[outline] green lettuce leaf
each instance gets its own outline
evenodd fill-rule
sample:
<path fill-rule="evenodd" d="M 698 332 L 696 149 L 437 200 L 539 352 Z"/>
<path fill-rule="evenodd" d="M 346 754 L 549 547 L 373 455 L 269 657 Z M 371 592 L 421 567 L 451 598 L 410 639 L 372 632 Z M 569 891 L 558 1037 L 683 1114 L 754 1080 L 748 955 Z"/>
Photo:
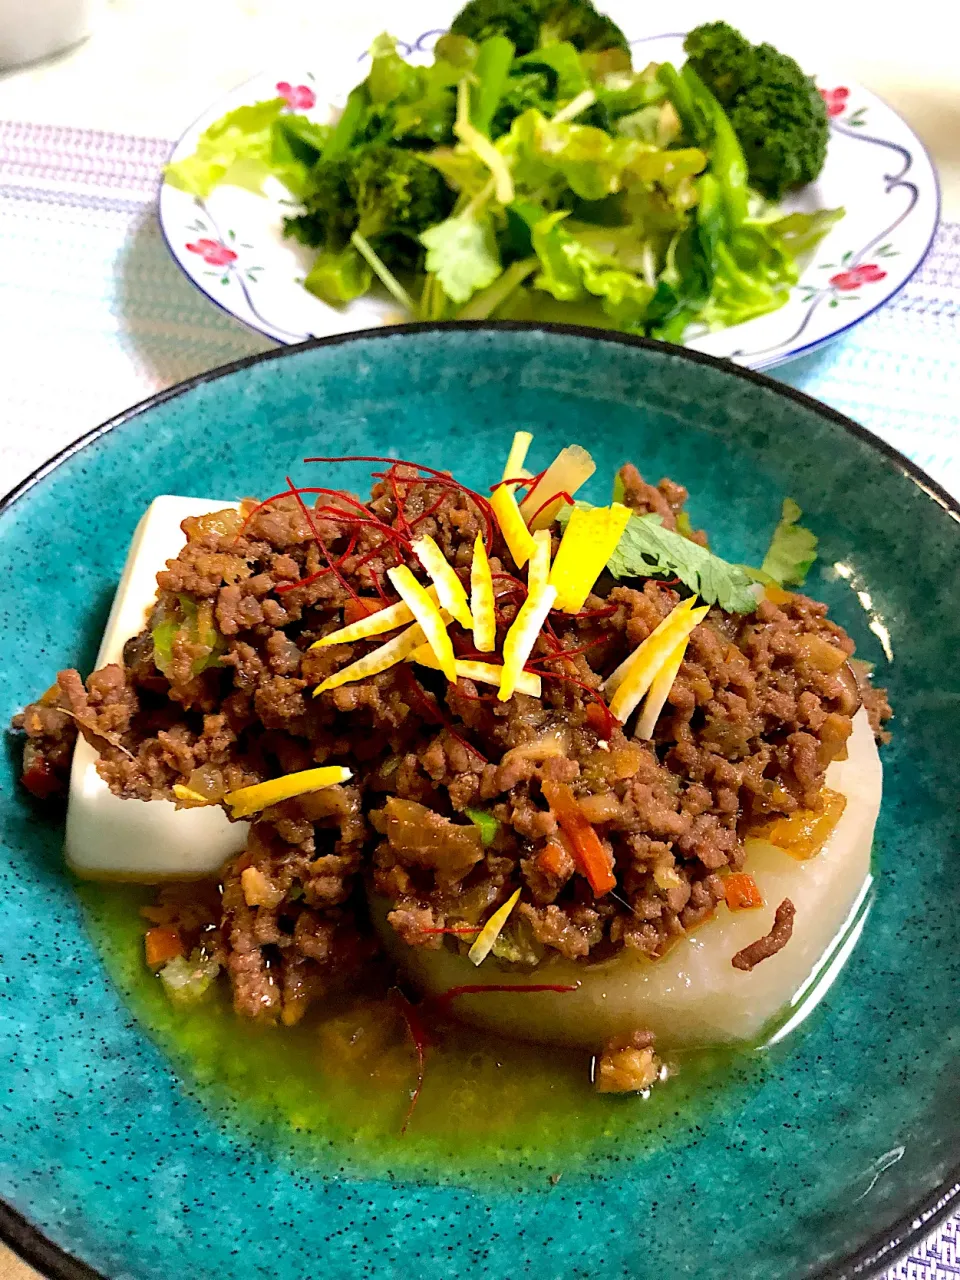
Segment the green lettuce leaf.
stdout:
<path fill-rule="evenodd" d="M 588 295 L 600 298 L 604 313 L 623 327 L 637 327 L 642 324 L 648 305 L 654 294 L 654 287 L 636 273 L 623 269 L 614 258 L 592 249 L 567 231 L 561 224 L 567 215 L 563 210 L 543 217 L 534 225 L 531 236 L 533 249 L 541 264 L 541 271 L 534 282 L 535 286 L 563 302 L 580 302 Z"/>
<path fill-rule="evenodd" d="M 502 270 L 495 237 L 489 218 L 457 215 L 424 231 L 419 238 L 427 249 L 426 271 L 436 276 L 446 296 L 456 303 L 463 304 L 478 290 L 491 284 Z"/>
<path fill-rule="evenodd" d="M 199 138 L 196 151 L 190 156 L 166 166 L 165 177 L 171 185 L 201 198 L 206 198 L 217 185 L 225 182 L 261 193 L 264 179 L 271 175 L 277 178 L 295 194 L 299 194 L 305 181 L 308 165 L 294 156 L 290 148 L 275 155 L 274 128 L 287 104 L 283 97 L 256 104 L 239 107 L 211 125 Z"/>
<path fill-rule="evenodd" d="M 584 200 L 598 200 L 620 189 L 624 151 L 632 145 L 629 139 L 616 140 L 601 129 L 572 123 L 554 124 L 536 109 L 529 109 L 515 120 L 507 137 L 501 141 L 501 147 L 511 159 L 515 184 L 532 191 L 549 190 L 553 199 L 567 187 Z"/>
<path fill-rule="evenodd" d="M 776 527 L 760 570 L 782 586 L 802 586 L 809 571 L 817 556 L 818 537 L 808 529 L 798 524 L 803 511 L 793 499 L 787 498 L 783 502 L 781 519 Z"/>
<path fill-rule="evenodd" d="M 677 578 L 709 604 L 715 603 L 728 612 L 752 613 L 758 605 L 758 589 L 744 569 L 728 562 L 680 534 L 663 528 L 660 515 L 633 515 L 607 565 L 609 572 L 616 578 L 663 576 Z M 564 524 L 572 508 L 566 506 L 560 514 L 560 522 Z M 589 505 L 577 502 L 578 508 Z"/>

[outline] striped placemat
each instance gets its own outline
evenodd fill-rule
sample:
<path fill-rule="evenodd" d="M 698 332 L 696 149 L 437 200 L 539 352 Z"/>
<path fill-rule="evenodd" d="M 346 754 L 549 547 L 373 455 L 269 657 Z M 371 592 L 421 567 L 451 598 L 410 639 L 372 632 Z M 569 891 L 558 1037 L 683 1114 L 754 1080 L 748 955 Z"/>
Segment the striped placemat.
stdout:
<path fill-rule="evenodd" d="M 193 290 L 167 253 L 153 211 L 160 170 L 172 146 L 169 140 L 15 122 L 0 122 L 0 349 L 5 353 L 3 383 L 5 428 L 0 433 L 0 491 L 4 491 L 85 430 L 147 395 L 216 365 L 270 348 L 273 344 L 233 321 Z M 774 375 L 854 417 L 922 466 L 953 493 L 960 494 L 960 403 L 956 391 L 960 369 L 960 225 L 942 225 L 928 259 L 917 275 L 888 306 L 825 349 L 781 368 Z M 955 1217 L 888 1274 L 891 1280 L 958 1280 L 960 1217 Z M 21 1268 L 0 1253 L 0 1277 L 16 1277 Z"/>

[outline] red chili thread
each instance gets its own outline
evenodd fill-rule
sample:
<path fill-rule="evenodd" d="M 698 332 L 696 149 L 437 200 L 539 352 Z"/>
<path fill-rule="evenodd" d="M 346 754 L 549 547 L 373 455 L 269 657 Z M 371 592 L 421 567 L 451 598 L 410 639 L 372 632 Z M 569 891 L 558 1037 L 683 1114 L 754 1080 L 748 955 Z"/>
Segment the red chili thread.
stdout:
<path fill-rule="evenodd" d="M 543 679 L 553 679 L 572 684 L 584 690 L 597 705 L 602 709 L 606 723 L 608 738 L 615 729 L 620 727 L 620 723 L 612 713 L 602 697 L 593 689 L 582 681 L 574 677 L 544 670 L 537 671 Z"/>
<path fill-rule="evenodd" d="M 556 650 L 549 655 L 528 660 L 527 666 L 571 658 L 577 656 L 603 644 L 607 643 L 607 637 L 602 637 L 577 648 Z"/>
<path fill-rule="evenodd" d="M 334 570 L 332 564 L 327 567 L 316 571 L 306 577 L 295 582 L 279 584 L 275 589 L 276 594 L 280 595 L 298 588 L 307 586 Z M 345 561 L 352 553 L 356 546 L 357 535 L 353 534 L 347 548 L 336 561 L 337 568 L 342 568 Z"/>
<path fill-rule="evenodd" d="M 429 1036 L 414 1005 L 395 987 L 391 994 L 398 1009 L 406 1024 L 407 1030 L 416 1052 L 417 1062 L 417 1081 L 400 1131 L 402 1137 L 406 1132 L 422 1092 L 425 1075 L 426 1048 L 429 1043 Z"/>
<path fill-rule="evenodd" d="M 470 742 L 455 731 L 449 721 L 445 721 L 445 725 L 446 731 L 468 751 L 477 757 L 481 762 L 485 764 L 489 763 L 488 758 L 476 747 Z"/>
<path fill-rule="evenodd" d="M 543 511 L 559 498 L 563 498 L 570 506 L 574 505 L 574 501 L 571 495 L 565 491 L 558 491 L 545 500 L 533 513 L 527 522 L 528 528 Z"/>
<path fill-rule="evenodd" d="M 564 616 L 573 620 L 585 620 L 609 617 L 616 613 L 619 607 L 618 605 L 609 605 L 598 609 L 592 610 L 582 610 L 576 614 Z"/>
<path fill-rule="evenodd" d="M 363 607 L 361 598 L 354 588 L 342 573 L 332 557 L 330 552 L 321 538 L 299 490 L 294 486 L 290 477 L 286 476 L 285 478 L 310 528 L 317 545 L 337 579 L 354 600 Z"/>
<path fill-rule="evenodd" d="M 465 697 L 469 700 L 481 702 L 493 702 L 497 695 L 494 693 L 481 693 L 475 690 L 471 692 L 458 681 L 457 690 L 458 695 Z"/>
<path fill-rule="evenodd" d="M 290 489 L 271 496 L 254 506 L 245 518 L 234 540 L 234 545 L 243 534 L 250 521 L 258 512 L 285 497 L 293 496 Z M 317 494 L 322 493 L 339 497 L 359 507 L 368 514 L 368 510 L 356 499 L 342 491 L 317 487 L 303 487 L 299 492 Z"/>
<path fill-rule="evenodd" d="M 548 468 L 546 468 L 532 477 L 530 485 L 523 501 L 528 501 L 531 497 L 543 479 Z"/>
<path fill-rule="evenodd" d="M 499 571 L 490 575 L 494 581 L 503 580 L 510 582 L 516 588 L 522 591 L 526 596 L 527 592 L 527 586 L 522 580 L 511 574 L 504 571 Z"/>
<path fill-rule="evenodd" d="M 413 692 L 415 701 L 425 710 L 428 721 L 442 725 L 446 731 L 468 751 L 473 754 L 484 763 L 488 763 L 487 757 L 475 746 L 456 732 L 449 717 L 437 701 L 429 697 L 415 677 L 409 665 L 405 663 L 398 664 L 399 671 L 409 690 Z"/>
<path fill-rule="evenodd" d="M 505 478 L 493 485 L 489 486 L 490 492 L 494 492 L 504 485 L 510 484 L 519 488 L 532 489 L 539 481 L 544 473 L 542 471 L 538 476 L 532 477 L 511 477 Z"/>
<path fill-rule="evenodd" d="M 468 984 L 453 987 L 432 998 L 432 1002 L 437 1008 L 444 1009 L 450 1005 L 454 999 L 466 995 L 507 992 L 527 994 L 547 992 L 565 993 L 577 990 L 581 984 Z"/>
<path fill-rule="evenodd" d="M 463 926 L 459 927 L 438 927 L 422 928 L 417 932 L 427 935 L 447 934 L 458 935 L 477 933 L 481 931 L 481 926 Z"/>
<path fill-rule="evenodd" d="M 346 455 L 326 457 L 309 457 L 304 459 L 304 463 L 384 462 L 392 467 L 407 466 L 426 473 L 434 478 L 439 483 L 456 489 L 467 495 L 476 505 L 482 514 L 486 527 L 486 546 L 488 555 L 492 554 L 495 523 L 489 500 L 465 486 L 446 473 L 431 467 L 406 460 L 372 455 Z"/>
<path fill-rule="evenodd" d="M 401 545 L 408 552 L 411 548 L 410 541 L 398 530 L 392 526 L 373 518 L 366 519 L 349 513 L 343 512 L 331 506 L 325 506 L 317 509 L 315 514 L 332 522 L 355 526 L 370 527 L 388 539 Z"/>
<path fill-rule="evenodd" d="M 416 679 L 410 666 L 405 661 L 398 664 L 395 669 L 420 709 L 421 713 L 428 723 L 444 725 L 445 721 L 436 700 L 431 698 Z"/>
<path fill-rule="evenodd" d="M 389 605 L 390 600 L 384 588 L 379 574 L 373 569 L 368 566 L 368 574 L 377 593 L 380 599 L 384 605 Z"/>
<path fill-rule="evenodd" d="M 396 467 L 391 467 L 386 474 L 386 480 L 393 496 L 396 509 L 396 518 L 407 537 L 410 533 L 410 527 L 407 521 L 404 505 L 405 500 L 400 494 Z"/>
<path fill-rule="evenodd" d="M 448 494 L 445 492 L 429 508 L 411 521 L 409 521 L 409 527 L 412 533 L 413 528 L 422 521 L 435 514 L 446 499 Z"/>

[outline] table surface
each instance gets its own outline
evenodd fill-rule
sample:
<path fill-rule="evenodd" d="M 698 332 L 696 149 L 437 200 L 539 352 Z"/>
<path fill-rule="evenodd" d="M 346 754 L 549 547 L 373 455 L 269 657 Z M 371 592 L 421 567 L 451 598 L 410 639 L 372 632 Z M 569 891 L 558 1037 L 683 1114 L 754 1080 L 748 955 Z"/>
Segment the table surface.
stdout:
<path fill-rule="evenodd" d="M 385 26 L 401 36 L 441 25 L 452 10 L 436 0 L 404 0 L 401 19 L 388 0 L 354 0 L 331 17 L 328 5 L 308 0 L 100 0 L 93 37 L 52 61 L 0 74 L 0 123 L 14 139 L 51 137 L 64 154 L 79 146 L 86 130 L 130 136 L 120 171 L 149 218 L 150 193 L 169 141 L 222 93 L 284 58 L 302 61 L 302 49 L 328 47 L 332 29 L 338 41 L 358 50 Z M 165 312 L 119 303 L 105 281 L 114 277 L 117 235 L 139 237 L 140 249 L 124 248 L 124 289 L 141 284 L 145 295 L 163 252 L 150 219 L 115 228 L 85 268 L 104 275 L 103 300 L 93 287 L 65 293 L 58 337 L 69 343 L 76 366 L 87 371 L 82 417 L 71 412 L 66 398 L 26 377 L 6 379 L 5 421 L 21 428 L 0 430 L 0 492 L 81 431 L 143 395 L 189 374 L 269 345 L 220 315 L 173 276 Z M 822 67 L 872 88 L 907 119 L 930 150 L 942 177 L 944 221 L 960 223 L 960 79 L 955 52 L 960 44 L 960 9 L 950 5 L 948 18 L 933 0 L 915 0 L 908 12 L 883 0 L 869 9 L 830 0 L 805 0 L 805 26 L 798 30 L 794 8 L 747 0 L 727 0 L 722 6 L 695 0 L 675 0 L 665 21 L 676 31 L 722 15 L 750 35 L 790 49 L 812 72 Z M 947 236 L 907 304 L 921 328 L 912 347 L 898 342 L 899 354 L 915 375 L 919 366 L 931 405 L 920 436 L 893 392 L 880 403 L 869 403 L 864 368 L 895 340 L 896 320 L 877 317 L 862 328 L 869 338 L 823 361 L 793 365 L 787 379 L 852 412 L 927 466 L 957 493 L 960 475 L 950 442 L 956 434 L 955 361 L 948 355 L 960 333 L 960 307 L 943 303 L 936 290 L 960 285 L 957 228 Z M 890 1273 L 899 1280 L 939 1280 L 960 1275 L 954 1221 L 923 1250 Z M 0 1245 L 0 1280 L 30 1280 L 37 1275 Z M 633 33 L 640 10 L 627 0 L 609 0 L 603 7 Z M 0 265 L 0 283 L 30 293 L 12 252 Z M 189 358 L 164 344 L 165 332 L 176 324 L 179 337 L 193 335 Z M 25 322 L 23 356 L 42 329 L 40 315 Z M 929 422 L 939 423 L 936 448 L 923 442 Z M 13 239 L 0 223 L 0 254 Z M 40 228 L 36 245 L 51 248 Z M 95 246 L 96 226 L 83 231 Z M 57 126 L 49 133 L 30 126 Z"/>

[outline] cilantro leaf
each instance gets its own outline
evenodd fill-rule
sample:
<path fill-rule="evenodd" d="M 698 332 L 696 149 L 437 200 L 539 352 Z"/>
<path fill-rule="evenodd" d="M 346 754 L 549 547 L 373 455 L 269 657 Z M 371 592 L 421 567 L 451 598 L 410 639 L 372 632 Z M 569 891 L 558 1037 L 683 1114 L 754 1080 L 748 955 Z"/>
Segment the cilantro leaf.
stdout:
<path fill-rule="evenodd" d="M 656 515 L 633 515 L 607 565 L 609 572 L 616 578 L 665 576 L 676 577 L 709 604 L 716 603 L 727 612 L 750 613 L 757 609 L 758 589 L 741 567 L 725 561 L 705 548 L 679 534 L 662 527 L 661 517 Z M 565 507 L 559 518 L 563 524 L 573 508 Z M 589 504 L 576 503 L 583 508 Z"/>
<path fill-rule="evenodd" d="M 500 274 L 502 270 L 490 220 L 457 215 L 426 230 L 419 237 L 427 249 L 426 270 L 436 276 L 448 297 L 460 304 L 467 302 L 474 292 L 491 284 Z"/>
<path fill-rule="evenodd" d="M 781 519 L 774 532 L 760 570 L 782 586 L 802 586 L 809 570 L 817 557 L 818 538 L 809 530 L 797 523 L 803 512 L 793 499 L 787 497 L 783 502 Z"/>

